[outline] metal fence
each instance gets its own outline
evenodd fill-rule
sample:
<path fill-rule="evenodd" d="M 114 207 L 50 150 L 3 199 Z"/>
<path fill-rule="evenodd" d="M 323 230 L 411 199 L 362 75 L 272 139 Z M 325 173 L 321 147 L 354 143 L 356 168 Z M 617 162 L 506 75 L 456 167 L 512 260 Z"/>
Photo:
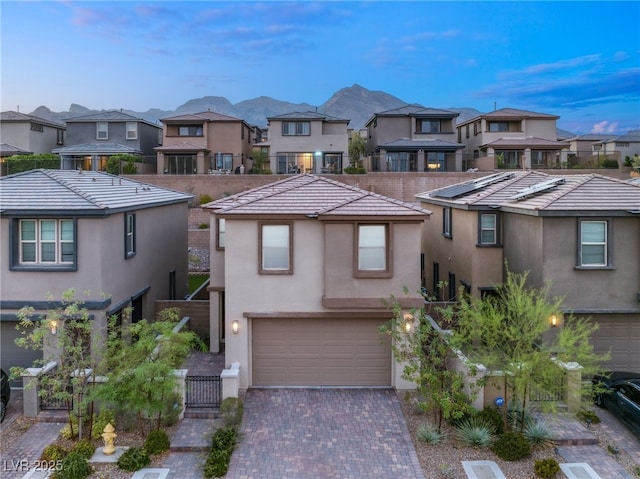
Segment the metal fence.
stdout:
<path fill-rule="evenodd" d="M 555 382 L 554 384 L 544 386 L 533 384 L 531 385 L 531 389 L 529 397 L 531 402 L 563 402 L 565 394 L 566 375 L 562 374 Z"/>
<path fill-rule="evenodd" d="M 222 394 L 222 384 L 220 376 L 186 376 L 186 407 L 195 408 L 215 408 L 220 406 Z"/>
<path fill-rule="evenodd" d="M 71 383 L 67 384 L 65 389 L 69 396 L 70 405 L 67 399 L 62 399 L 56 398 L 54 390 L 58 390 L 58 385 L 54 384 L 55 379 L 53 379 L 52 370 L 51 372 L 43 374 L 44 381 L 40 381 L 39 387 L 40 389 L 39 397 L 40 401 L 40 410 L 67 410 L 69 405 L 71 410 L 73 407 L 73 387 Z"/>

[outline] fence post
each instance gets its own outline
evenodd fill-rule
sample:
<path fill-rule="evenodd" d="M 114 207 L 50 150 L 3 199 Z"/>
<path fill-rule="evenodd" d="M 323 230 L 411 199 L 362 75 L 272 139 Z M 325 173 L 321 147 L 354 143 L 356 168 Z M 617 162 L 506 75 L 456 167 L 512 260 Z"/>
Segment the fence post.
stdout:
<path fill-rule="evenodd" d="M 23 413 L 25 417 L 36 418 L 40 410 L 40 399 L 38 377 L 42 374 L 51 370 L 57 366 L 56 361 L 51 361 L 41 368 L 27 368 L 23 376 Z"/>
<path fill-rule="evenodd" d="M 237 398 L 239 391 L 239 368 L 240 366 L 238 362 L 233 362 L 230 369 L 224 369 L 221 373 L 220 377 L 222 382 L 222 398 L 223 400 L 229 397 L 233 397 Z"/>
<path fill-rule="evenodd" d="M 576 362 L 570 362 L 562 364 L 566 370 L 565 399 L 569 413 L 575 413 L 580 409 L 582 397 L 582 366 Z"/>
<path fill-rule="evenodd" d="M 179 415 L 179 419 L 182 420 L 184 417 L 186 406 L 186 378 L 188 371 L 187 369 L 177 369 L 173 371 L 176 378 L 176 382 L 175 391 L 180 395 L 181 401 L 181 411 Z"/>

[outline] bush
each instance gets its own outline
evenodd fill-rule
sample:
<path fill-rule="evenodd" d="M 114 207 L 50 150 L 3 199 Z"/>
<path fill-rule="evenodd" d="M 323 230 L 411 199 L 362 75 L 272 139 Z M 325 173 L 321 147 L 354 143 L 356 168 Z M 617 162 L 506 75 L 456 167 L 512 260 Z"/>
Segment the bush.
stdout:
<path fill-rule="evenodd" d="M 231 451 L 233 448 L 235 446 L 238 434 L 236 428 L 232 427 L 224 427 L 219 429 L 213 434 L 211 446 L 212 449 L 223 450 L 227 450 Z"/>
<path fill-rule="evenodd" d="M 617 169 L 619 165 L 617 160 L 613 159 L 604 159 L 602 162 L 602 166 L 603 168 L 612 169 Z"/>
<path fill-rule="evenodd" d="M 363 167 L 349 166 L 344 168 L 344 173 L 347 174 L 365 174 L 367 170 Z"/>
<path fill-rule="evenodd" d="M 92 428 L 92 439 L 101 439 L 105 427 L 109 424 L 116 427 L 115 414 L 112 410 L 102 409 L 98 415 L 94 417 Z"/>
<path fill-rule="evenodd" d="M 46 462 L 55 462 L 59 461 L 63 459 L 68 455 L 68 451 L 62 446 L 58 444 L 53 444 L 44 448 L 40 460 Z"/>
<path fill-rule="evenodd" d="M 507 461 L 515 461 L 531 456 L 531 447 L 524 435 L 516 432 L 506 432 L 498 438 L 498 440 L 492 445 L 491 450 L 500 458 Z"/>
<path fill-rule="evenodd" d="M 162 412 L 162 425 L 166 427 L 170 427 L 174 425 L 178 422 L 180 414 L 182 411 L 182 396 L 178 393 L 174 393 L 169 397 L 168 397 L 164 403 L 164 408 Z"/>
<path fill-rule="evenodd" d="M 560 467 L 556 459 L 552 458 L 548 458 L 540 460 L 536 460 L 534 466 L 534 471 L 537 477 L 544 479 L 554 479 L 559 471 L 560 471 Z"/>
<path fill-rule="evenodd" d="M 417 437 L 429 444 L 436 444 L 440 443 L 443 437 L 443 433 L 439 431 L 434 426 L 425 424 L 418 427 L 417 432 Z"/>
<path fill-rule="evenodd" d="M 145 467 L 151 463 L 150 457 L 145 449 L 140 447 L 131 447 L 121 455 L 117 462 L 118 468 L 129 471 L 136 471 Z"/>
<path fill-rule="evenodd" d="M 498 436 L 504 432 L 504 420 L 501 412 L 495 408 L 487 407 L 480 411 L 476 415 L 476 417 L 484 421 L 492 426 L 495 432 Z"/>
<path fill-rule="evenodd" d="M 465 420 L 458 426 L 456 433 L 458 439 L 465 443 L 465 444 L 477 447 L 490 445 L 494 437 L 494 430 L 491 424 L 488 423 L 481 418 L 473 417 Z"/>
<path fill-rule="evenodd" d="M 547 425 L 543 422 L 531 422 L 525 426 L 524 435 L 531 445 L 536 446 L 542 446 L 547 444 L 552 441 L 552 436 L 550 431 Z"/>
<path fill-rule="evenodd" d="M 88 460 L 94 455 L 95 449 L 93 445 L 89 439 L 83 439 L 75 444 L 73 448 L 71 449 L 70 453 L 76 453 Z"/>
<path fill-rule="evenodd" d="M 210 225 L 207 223 L 200 223 L 198 226 L 198 228 L 202 230 L 203 229 L 209 229 Z"/>
<path fill-rule="evenodd" d="M 221 477 L 226 475 L 231 455 L 229 451 L 223 450 L 215 450 L 211 449 L 204 466 L 204 478 Z"/>
<path fill-rule="evenodd" d="M 200 205 L 212 202 L 213 200 L 213 198 L 208 194 L 202 194 L 198 196 L 198 204 Z"/>
<path fill-rule="evenodd" d="M 226 427 L 233 426 L 239 426 L 242 420 L 243 412 L 243 403 L 239 398 L 229 397 L 223 400 L 220 405 L 220 413 L 222 417 L 223 423 Z"/>
<path fill-rule="evenodd" d="M 63 459 L 61 465 L 60 470 L 56 471 L 52 476 L 53 479 L 84 479 L 93 473 L 93 470 L 86 459 L 76 452 L 72 452 Z"/>
<path fill-rule="evenodd" d="M 531 415 L 529 411 L 525 410 L 523 415 L 523 411 L 518 409 L 512 409 L 510 408 L 507 413 L 507 424 L 509 429 L 514 430 L 523 430 L 529 424 L 536 421 Z"/>
<path fill-rule="evenodd" d="M 163 430 L 157 429 L 152 431 L 146 438 L 144 447 L 148 453 L 152 455 L 159 454 L 166 451 L 170 448 L 170 440 L 168 434 Z"/>
<path fill-rule="evenodd" d="M 588 424 L 597 424 L 601 422 L 600 418 L 597 415 L 594 411 L 585 409 L 581 409 L 576 413 L 576 417 L 580 420 Z"/>

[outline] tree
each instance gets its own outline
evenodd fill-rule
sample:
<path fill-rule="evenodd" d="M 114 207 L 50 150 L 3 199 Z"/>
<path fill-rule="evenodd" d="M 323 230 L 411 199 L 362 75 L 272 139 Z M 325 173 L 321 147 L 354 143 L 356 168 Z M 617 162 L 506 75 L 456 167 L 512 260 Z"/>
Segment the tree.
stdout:
<path fill-rule="evenodd" d="M 528 397 L 533 387 L 543 390 L 553 390 L 563 376 L 562 363 L 576 362 L 581 366 L 583 374 L 590 375 L 600 372 L 600 364 L 609 357 L 595 353 L 588 339 L 599 326 L 584 319 L 578 319 L 570 314 L 564 315 L 562 327 L 554 328 L 550 323 L 550 316 L 561 314 L 563 298 L 548 299 L 550 283 L 541 288 L 527 287 L 528 272 L 518 274 L 507 271 L 506 282 L 497 289 L 497 295 L 477 299 L 461 294 L 455 311 L 449 309 L 449 314 L 455 314 L 457 324 L 451 343 L 464 352 L 473 364 L 478 362 L 504 372 L 504 395 L 511 395 L 511 401 L 521 415 L 519 423 L 522 430 L 525 422 L 524 418 Z M 590 385 L 584 385 L 584 396 L 591 394 Z M 506 408 L 504 408 L 505 426 L 506 422 Z"/>
<path fill-rule="evenodd" d="M 253 174 L 263 174 L 270 173 L 269 164 L 269 158 L 266 152 L 262 151 L 254 151 L 251 158 L 253 159 L 252 168 L 247 172 Z M 265 170 L 265 164 L 268 167 Z"/>
<path fill-rule="evenodd" d="M 14 155 L 4 159 L 7 174 L 13 174 L 38 168 L 55 169 L 60 169 L 60 157 L 54 154 L 34 154 L 30 155 Z"/>
<path fill-rule="evenodd" d="M 353 131 L 349 143 L 348 150 L 350 161 L 349 167 L 360 167 L 360 161 L 361 157 L 366 156 L 366 143 L 365 139 L 360 135 L 359 131 Z"/>
<path fill-rule="evenodd" d="M 141 161 L 141 155 L 123 154 L 117 154 L 109 157 L 106 166 L 106 171 L 111 174 L 117 175 L 122 174 L 135 174 L 137 171 L 136 163 Z"/>

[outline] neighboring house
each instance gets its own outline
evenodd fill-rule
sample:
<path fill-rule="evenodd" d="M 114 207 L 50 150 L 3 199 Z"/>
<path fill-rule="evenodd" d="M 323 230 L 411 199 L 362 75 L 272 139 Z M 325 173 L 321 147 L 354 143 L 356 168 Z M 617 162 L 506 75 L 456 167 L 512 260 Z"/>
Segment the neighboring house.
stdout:
<path fill-rule="evenodd" d="M 0 137 L 2 141 L 2 157 L 14 154 L 50 154 L 54 148 L 65 144 L 65 125 L 60 123 L 13 111 L 0 112 Z"/>
<path fill-rule="evenodd" d="M 594 144 L 594 149 L 602 154 L 609 155 L 615 154 L 618 160 L 624 162 L 626 157 L 632 158 L 637 155 L 640 155 L 640 130 L 629 130 L 626 134 L 619 136 L 606 138 Z"/>
<path fill-rule="evenodd" d="M 280 174 L 295 173 L 342 173 L 344 167 L 348 166 L 348 146 L 349 142 L 348 127 L 349 120 L 315 112 L 293 112 L 267 118 L 270 149 L 270 167 L 272 172 Z"/>
<path fill-rule="evenodd" d="M 416 206 L 331 180 L 323 176 L 302 174 L 215 201 L 203 207 L 211 212 L 211 279 L 210 284 L 211 350 L 219 350 L 218 338 L 224 341 L 227 365 L 238 362 L 240 366 L 240 388 L 260 386 L 393 386 L 402 389 L 412 387 L 401 379 L 402 367 L 394 361 L 389 341 L 380 334 L 379 327 L 393 315 L 385 301 L 393 294 L 404 308 L 421 307 L 423 299 L 419 292 L 421 268 L 420 243 L 421 229 L 430 212 Z"/>
<path fill-rule="evenodd" d="M 460 113 L 450 111 L 424 107 L 416 103 L 374 114 L 365 126 L 367 130 L 367 154 L 372 157 L 370 171 L 408 172 L 462 171 L 463 166 L 461 152 L 464 146 L 455 141 L 455 122 Z"/>
<path fill-rule="evenodd" d="M 161 147 L 154 148 L 157 153 L 157 174 L 210 174 L 229 173 L 241 168 L 247 169 L 251 168 L 250 159 L 255 131 L 245 120 L 209 111 L 199 113 L 179 115 L 162 119 L 163 127 L 163 142 Z"/>
<path fill-rule="evenodd" d="M 99 337 L 106 332 L 107 316 L 120 315 L 126 307 L 133 307 L 132 320 L 154 319 L 154 301 L 162 299 L 182 299 L 186 293 L 188 269 L 188 202 L 193 196 L 103 173 L 87 171 L 37 169 L 0 178 L 0 200 L 1 226 L 0 285 L 1 362 L 4 371 L 13 366 L 29 367 L 43 353 L 24 350 L 15 345 L 17 313 L 20 308 L 31 306 L 40 314 L 56 304 L 46 300 L 49 294 L 59 301 L 64 291 L 73 288 L 92 314 L 95 334 Z"/>
<path fill-rule="evenodd" d="M 154 148 L 161 143 L 161 127 L 150 122 L 119 111 L 113 110 L 66 119 L 67 129 L 66 146 L 54 149 L 53 153 L 60 155 L 62 169 L 79 169 L 95 171 L 105 171 L 108 159 L 113 155 L 122 154 L 140 155 L 144 161 L 137 164 L 139 173 L 146 173 L 155 172 L 155 156 Z"/>
<path fill-rule="evenodd" d="M 556 121 L 560 118 L 553 115 L 509 108 L 504 108 L 472 118 L 457 125 L 457 140 L 464 145 L 463 155 L 468 164 L 474 164 L 482 170 L 491 170 L 497 168 L 518 168 L 522 169 L 541 168 L 557 168 L 566 166 L 570 143 L 558 140 Z"/>
<path fill-rule="evenodd" d="M 474 298 L 489 294 L 505 279 L 505 261 L 509 270 L 518 273 L 529 271 L 529 284 L 541 288 L 548 280 L 551 284 L 550 297 L 564 297 L 564 308 L 579 317 L 590 318 L 601 325 L 593 341 L 599 353 L 612 348 L 611 368 L 638 369 L 640 359 L 640 185 L 594 174 L 551 176 L 536 171 L 499 173 L 416 195 L 422 205 L 434 211 L 423 239 L 425 259 L 426 286 L 431 296 L 446 300 L 456 299 L 460 287 Z M 437 288 L 440 282 L 447 283 L 444 289 Z"/>

